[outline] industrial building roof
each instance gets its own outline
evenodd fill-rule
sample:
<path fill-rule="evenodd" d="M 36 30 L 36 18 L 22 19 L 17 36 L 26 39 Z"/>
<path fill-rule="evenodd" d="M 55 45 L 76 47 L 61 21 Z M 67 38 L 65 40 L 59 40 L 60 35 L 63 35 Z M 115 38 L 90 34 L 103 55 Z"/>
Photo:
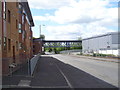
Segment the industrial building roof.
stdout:
<path fill-rule="evenodd" d="M 112 32 L 105 34 L 94 36 L 87 38 L 81 40 L 86 40 L 96 38 L 106 36 L 116 34 L 118 34 L 118 32 L 120 37 L 120 33 L 119 31 L 117 32 Z"/>

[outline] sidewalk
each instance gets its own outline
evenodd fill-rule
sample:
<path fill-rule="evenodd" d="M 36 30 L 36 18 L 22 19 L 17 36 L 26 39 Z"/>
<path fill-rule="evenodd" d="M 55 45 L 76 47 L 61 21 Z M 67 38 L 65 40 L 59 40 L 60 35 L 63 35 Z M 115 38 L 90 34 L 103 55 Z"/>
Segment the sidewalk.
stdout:
<path fill-rule="evenodd" d="M 32 78 L 31 85 L 31 86 L 36 87 L 44 87 L 42 88 L 52 87 L 56 88 L 63 87 L 63 88 L 68 87 L 67 83 L 62 75 L 56 67 L 53 61 L 53 60 L 57 60 L 52 57 L 48 56 L 42 56 L 38 62 L 37 65 L 36 70 L 34 72 L 34 78 Z"/>
<path fill-rule="evenodd" d="M 97 60 L 102 61 L 111 62 L 120 63 L 120 59 L 114 59 L 101 57 L 97 57 L 87 56 L 80 55 L 68 54 L 69 55 L 75 57 L 83 58 L 87 58 L 93 60 Z"/>
<path fill-rule="evenodd" d="M 16 71 L 11 74 L 13 75 L 7 76 L 3 76 L 2 79 L 2 83 L 3 87 L 11 87 L 11 84 L 13 86 L 17 86 L 19 84 L 20 80 L 30 80 L 32 77 L 31 78 L 29 74 L 28 76 L 28 64 L 27 63 L 22 66 L 24 67 L 22 67 Z"/>

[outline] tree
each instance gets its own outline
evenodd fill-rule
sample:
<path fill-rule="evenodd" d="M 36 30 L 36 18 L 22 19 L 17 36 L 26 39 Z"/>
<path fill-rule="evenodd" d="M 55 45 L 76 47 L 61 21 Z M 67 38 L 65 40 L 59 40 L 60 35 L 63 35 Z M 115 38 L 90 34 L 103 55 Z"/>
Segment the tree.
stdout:
<path fill-rule="evenodd" d="M 40 39 L 45 40 L 45 35 L 40 35 Z"/>
<path fill-rule="evenodd" d="M 36 39 L 34 36 L 33 39 Z"/>
<path fill-rule="evenodd" d="M 82 40 L 82 37 L 79 37 L 78 40 Z"/>

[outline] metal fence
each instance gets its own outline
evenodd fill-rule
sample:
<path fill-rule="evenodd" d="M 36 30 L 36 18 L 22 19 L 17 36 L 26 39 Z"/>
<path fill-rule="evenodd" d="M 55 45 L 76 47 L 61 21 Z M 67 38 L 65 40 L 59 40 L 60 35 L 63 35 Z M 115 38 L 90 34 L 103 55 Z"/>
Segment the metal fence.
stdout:
<path fill-rule="evenodd" d="M 78 54 L 82 53 L 82 50 L 81 49 L 78 49 L 74 50 L 66 50 L 59 52 L 62 54 L 75 54 L 73 53 L 77 54 L 78 52 Z"/>
<path fill-rule="evenodd" d="M 40 54 L 38 54 L 32 58 L 29 62 L 29 67 L 30 75 L 33 75 L 35 67 L 40 57 Z"/>

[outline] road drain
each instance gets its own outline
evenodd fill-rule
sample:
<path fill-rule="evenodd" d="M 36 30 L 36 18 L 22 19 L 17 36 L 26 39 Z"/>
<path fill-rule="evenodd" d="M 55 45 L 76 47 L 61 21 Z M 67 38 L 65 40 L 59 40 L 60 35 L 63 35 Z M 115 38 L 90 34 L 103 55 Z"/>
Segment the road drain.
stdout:
<path fill-rule="evenodd" d="M 29 80 L 20 80 L 19 84 L 17 85 L 19 86 L 26 87 L 30 87 L 30 85 L 31 81 Z"/>

